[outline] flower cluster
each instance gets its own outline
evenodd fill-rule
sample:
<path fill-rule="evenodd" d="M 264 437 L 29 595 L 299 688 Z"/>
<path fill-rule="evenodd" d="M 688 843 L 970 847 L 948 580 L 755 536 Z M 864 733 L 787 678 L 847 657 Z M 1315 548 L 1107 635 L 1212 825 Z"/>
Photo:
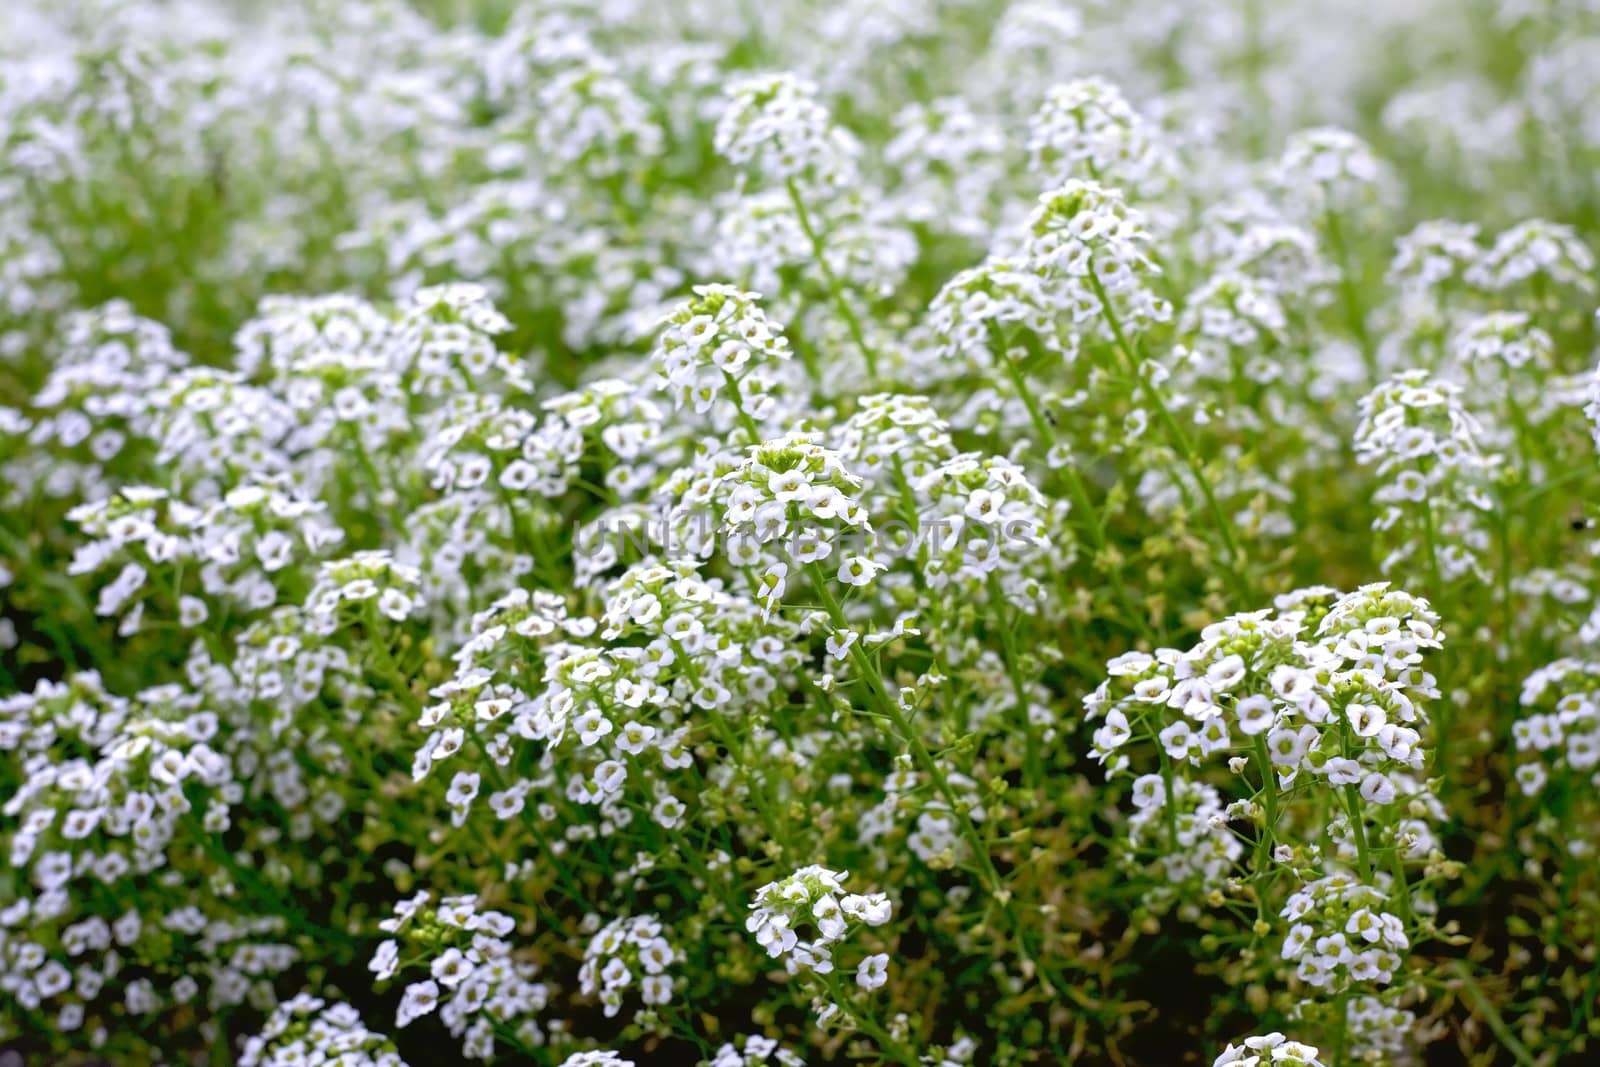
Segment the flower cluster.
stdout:
<path fill-rule="evenodd" d="M 1090 179 L 1072 179 L 1042 196 L 1027 223 L 1023 249 L 1030 269 L 1037 273 L 1057 304 L 1068 309 L 1074 323 L 1080 325 L 1103 317 L 1117 323 L 1117 329 L 1139 329 L 1171 318 L 1171 304 L 1152 289 L 1150 281 L 1160 271 L 1148 248 L 1153 238 L 1140 211 L 1126 205 L 1122 193 Z"/>
<path fill-rule="evenodd" d="M 1241 744 L 1254 747 L 1284 788 L 1305 770 L 1334 786 L 1358 785 L 1367 801 L 1392 804 L 1397 790 L 1389 774 L 1423 767 L 1425 713 L 1419 701 L 1438 694 L 1434 677 L 1421 668 L 1423 650 L 1441 648 L 1437 619 L 1425 601 L 1379 584 L 1339 597 L 1332 590 L 1310 589 L 1282 597 L 1279 608 L 1236 616 L 1204 628 L 1201 643 L 1190 649 L 1126 654 L 1107 665 L 1111 678 L 1084 701 L 1090 718 L 1106 720 L 1095 732 L 1094 755 L 1115 772 L 1128 764 L 1121 750 L 1142 731 L 1154 737 L 1170 759 L 1199 766 L 1206 757 Z"/>
<path fill-rule="evenodd" d="M 928 587 L 938 591 L 953 583 L 969 590 L 996 579 L 1009 600 L 1037 606 L 1046 598 L 1042 588 L 1029 577 L 1030 565 L 1051 552 L 1047 531 L 1058 526 L 1047 502 L 1021 466 L 1005 458 L 960 454 L 946 460 L 917 480 L 913 488 L 928 503 L 918 511 L 929 534 L 924 564 Z"/>
<path fill-rule="evenodd" d="M 308 1063 L 328 1063 L 348 1067 L 405 1067 L 405 1063 L 385 1036 L 367 1030 L 361 1023 L 359 1014 L 347 1004 L 329 1004 L 323 999 L 307 994 L 300 994 L 278 1006 L 262 1029 L 248 1040 L 239 1060 L 241 1067 L 293 1067 Z"/>
<path fill-rule="evenodd" d="M 1116 86 L 1101 78 L 1086 78 L 1052 88 L 1029 124 L 1028 148 L 1030 169 L 1046 186 L 1059 186 L 1074 178 L 1108 183 L 1120 187 L 1139 200 L 1156 199 L 1169 190 L 1175 179 L 1176 163 L 1157 132 L 1126 101 Z"/>
<path fill-rule="evenodd" d="M 1376 195 L 1383 178 L 1380 163 L 1369 148 L 1360 138 L 1346 130 L 1330 127 L 1302 130 L 1292 136 L 1277 164 L 1276 180 L 1314 214 L 1350 211 Z"/>
<path fill-rule="evenodd" d="M 1527 712 L 1512 726 L 1518 758 L 1514 774 L 1523 793 L 1536 796 L 1554 780 L 1571 786 L 1580 797 L 1600 773 L 1600 665 L 1585 660 L 1562 659 L 1536 670 L 1523 683 L 1520 702 Z"/>
<path fill-rule="evenodd" d="M 982 265 L 957 273 L 940 291 L 929 307 L 928 325 L 940 343 L 941 353 L 983 370 L 995 365 L 994 345 L 1007 342 L 1013 331 L 1026 330 L 1044 350 L 1066 361 L 1077 354 L 1077 334 L 1064 323 L 1060 313 L 1072 311 L 1071 295 L 1019 261 L 990 256 Z"/>
<path fill-rule="evenodd" d="M 1335 994 L 1356 983 L 1386 984 L 1392 981 L 1410 945 L 1401 919 L 1387 910 L 1391 895 L 1382 889 L 1361 883 L 1345 875 L 1334 874 L 1310 883 L 1288 898 L 1280 917 L 1290 925 L 1281 950 L 1284 959 L 1296 965 L 1296 975 L 1310 986 Z"/>
<path fill-rule="evenodd" d="M 1354 446 L 1359 461 L 1372 465 L 1383 483 L 1373 497 L 1382 509 L 1372 527 L 1395 543 L 1382 568 L 1391 572 L 1405 560 L 1422 560 L 1450 581 L 1481 571 L 1483 557 L 1490 549 L 1490 539 L 1481 517 L 1494 506 L 1488 491 L 1498 458 L 1481 450 L 1479 423 L 1461 402 L 1461 387 L 1432 378 L 1426 371 L 1413 369 L 1388 380 L 1361 400 L 1362 419 L 1355 432 Z"/>
<path fill-rule="evenodd" d="M 783 959 L 791 974 L 804 970 L 826 975 L 833 970 L 832 947 L 847 938 L 854 926 L 881 926 L 890 920 L 893 905 L 885 893 L 863 895 L 844 892 L 846 874 L 815 865 L 800 868 L 782 880 L 768 883 L 757 890 L 744 926 L 771 957 Z M 814 928 L 816 937 L 801 941 L 800 931 Z M 883 965 L 881 961 L 863 969 L 868 974 Z"/>
<path fill-rule="evenodd" d="M 718 480 L 717 489 L 723 498 L 722 528 L 737 538 L 730 542 L 730 556 L 746 556 L 773 542 L 784 542 L 789 559 L 802 566 L 818 565 L 841 552 L 847 539 L 869 540 L 872 534 L 871 520 L 858 498 L 863 484 L 847 468 L 837 452 L 821 444 L 816 435 L 800 431 L 751 446 L 745 458 Z M 878 568 L 868 556 L 852 556 L 843 560 L 847 584 L 869 584 Z M 768 593 L 769 600 L 781 595 L 781 589 Z"/>
<path fill-rule="evenodd" d="M 1274 1067 L 1279 1064 L 1285 1067 L 1323 1067 L 1319 1051 L 1314 1047 L 1286 1039 L 1282 1033 L 1275 1033 L 1245 1038 L 1239 1046 L 1229 1044 L 1213 1063 L 1213 1067 Z"/>
<path fill-rule="evenodd" d="M 1244 852 L 1243 845 L 1227 828 L 1228 817 L 1216 788 L 1184 778 L 1173 778 L 1173 794 L 1169 801 L 1165 780 L 1158 774 L 1145 774 L 1134 781 L 1132 789 L 1135 812 L 1127 822 L 1127 858 L 1136 869 L 1143 858 L 1153 857 L 1169 885 L 1157 893 L 1174 898 L 1182 889 L 1204 894 L 1223 885 Z M 1172 839 L 1167 838 L 1169 806 L 1173 811 L 1171 817 Z"/>
<path fill-rule="evenodd" d="M 1484 381 L 1502 376 L 1520 382 L 1520 371 L 1528 367 L 1542 369 L 1551 366 L 1554 343 L 1547 332 L 1532 323 L 1529 314 L 1522 312 L 1496 312 L 1477 316 L 1462 326 L 1455 336 L 1455 354 L 1475 380 Z"/>
<path fill-rule="evenodd" d="M 68 515 L 90 539 L 79 545 L 69 570 L 74 574 L 93 574 L 115 568 L 116 576 L 99 590 L 96 613 L 119 618 L 118 632 L 126 637 L 138 632 L 151 614 L 150 622 L 174 622 L 185 630 L 199 627 L 220 609 L 247 615 L 278 604 L 280 576 L 299 579 L 293 564 L 322 555 L 345 539 L 343 530 L 323 519 L 324 504 L 248 483 L 231 490 L 218 502 L 202 509 L 171 499 L 166 490 L 132 485 L 109 496 L 74 508 Z M 186 590 L 182 581 L 187 571 L 198 584 L 193 593 Z"/>
<path fill-rule="evenodd" d="M 1430 900 L 1409 887 L 1406 863 L 1440 858 L 1431 830 L 1439 813 L 1417 798 L 1417 777 L 1426 766 L 1427 699 L 1439 697 L 1436 681 L 1421 665 L 1424 651 L 1442 647 L 1437 618 L 1424 600 L 1375 584 L 1345 595 L 1321 587 L 1279 596 L 1274 609 L 1241 615 L 1205 627 L 1194 649 L 1128 653 L 1108 664 L 1110 679 L 1085 701 L 1090 717 L 1105 721 L 1094 733 L 1094 755 L 1115 772 L 1130 766 L 1139 740 L 1154 742 L 1161 770 L 1135 778 L 1126 856 L 1131 865 L 1152 864 L 1171 884 L 1209 894 L 1215 906 L 1246 878 L 1276 878 L 1285 867 L 1302 884 L 1281 900 L 1282 959 L 1294 965 L 1296 978 L 1334 998 L 1352 989 L 1374 991 L 1398 979 Z M 1254 794 L 1224 806 L 1215 787 L 1191 779 L 1220 757 Z M 1252 857 L 1228 825 L 1244 818 L 1256 823 Z M 1380 1012 L 1352 1033 L 1377 1042 L 1388 1016 Z M 1385 853 L 1393 857 L 1386 870 L 1375 865 Z M 1262 936 L 1273 928 L 1263 920 L 1255 931 Z M 1170 901 L 1171 889 L 1152 903 Z"/>
<path fill-rule="evenodd" d="M 696 297 L 678 306 L 664 322 L 653 359 L 662 378 L 679 407 L 691 407 L 700 414 L 719 408 L 755 425 L 771 416 L 776 403 L 773 393 L 777 383 L 771 373 L 773 363 L 790 359 L 789 345 L 781 326 L 770 321 L 757 303 L 760 294 L 746 293 L 725 285 L 696 286 Z"/>
<path fill-rule="evenodd" d="M 780 181 L 800 179 L 825 187 L 843 186 L 853 180 L 858 146 L 846 131 L 834 125 L 826 108 L 817 99 L 817 84 L 790 74 L 754 75 L 728 85 L 728 102 L 715 130 L 715 149 L 730 161 Z"/>
<path fill-rule="evenodd" d="M 1569 287 L 1587 296 L 1595 291 L 1593 254 L 1581 238 L 1569 227 L 1539 219 L 1530 219 L 1502 232 L 1491 246 L 1468 271 L 1466 280 L 1484 289 L 1501 293 L 1526 287 L 1532 291 L 1535 306 L 1550 299 L 1552 290 Z"/>
<path fill-rule="evenodd" d="M 671 1002 L 672 980 L 667 970 L 680 956 L 663 935 L 661 923 L 652 916 L 632 916 L 613 920 L 597 933 L 586 948 L 579 976 L 582 991 L 587 995 L 598 995 L 607 1017 L 620 1013 L 624 998 L 636 983 L 643 1003 L 648 1006 L 662 1005 Z"/>
<path fill-rule="evenodd" d="M 534 980 L 538 969 L 514 957 L 512 944 L 504 939 L 516 928 L 513 919 L 498 911 L 480 910 L 473 894 L 442 898 L 434 905 L 431 893 L 423 891 L 397 905 L 394 916 L 377 924 L 390 938 L 380 944 L 368 964 L 377 981 L 387 981 L 411 966 L 424 966 L 430 977 L 407 984 L 396 1014 L 396 1026 L 403 1028 L 437 1011 L 452 1035 L 461 1039 L 464 1058 L 486 1060 L 494 1057 L 498 1033 L 504 1028 L 525 1044 L 539 1044 L 542 1037 L 536 1018 L 548 998 L 548 986 Z"/>

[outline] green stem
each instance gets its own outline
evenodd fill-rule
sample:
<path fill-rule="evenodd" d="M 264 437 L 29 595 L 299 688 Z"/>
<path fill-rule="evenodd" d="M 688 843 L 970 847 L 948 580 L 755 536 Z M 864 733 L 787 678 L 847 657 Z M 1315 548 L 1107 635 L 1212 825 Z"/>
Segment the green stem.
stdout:
<path fill-rule="evenodd" d="M 1106 554 L 1108 545 L 1103 514 L 1093 505 L 1081 476 L 1073 464 L 1067 463 L 1060 469 L 1067 483 L 1073 509 L 1085 516 L 1081 527 L 1088 536 L 1097 561 L 1104 559 L 1114 592 L 1132 628 L 1144 638 L 1154 643 L 1154 634 L 1145 616 L 1135 607 L 1127 590 L 1120 562 Z M 1041 410 L 1021 371 L 1009 354 L 1009 342 L 997 324 L 991 320 L 988 324 L 992 350 L 998 364 L 1013 384 L 1027 411 L 1036 431 L 1047 450 L 1053 450 L 1058 443 L 1054 428 Z"/>
<path fill-rule="evenodd" d="M 1265 856 L 1273 843 L 1278 817 L 1278 791 L 1275 772 L 1266 745 L 1265 737 L 1258 733 L 1254 738 L 1254 752 L 1259 771 L 1262 777 L 1262 786 L 1266 821 L 1263 829 L 1261 854 Z"/>
<path fill-rule="evenodd" d="M 998 364 L 1013 384 L 1028 413 L 1035 430 L 1047 449 L 1054 448 L 1056 441 L 1054 429 L 1046 418 L 1020 370 L 1010 356 L 1008 341 L 997 322 L 990 318 L 987 323 L 991 343 L 990 347 Z"/>
<path fill-rule="evenodd" d="M 1010 623 L 1000 617 L 1005 607 L 1005 597 L 997 576 L 991 572 L 988 576 L 989 593 L 994 605 L 995 628 L 1000 637 L 1003 659 L 1021 720 L 1024 749 L 1024 779 L 1028 787 L 1035 790 L 1042 786 L 1044 774 L 1040 749 L 1041 743 L 1030 714 L 1030 703 L 1020 671 L 1020 656 Z"/>
<path fill-rule="evenodd" d="M 1420 504 L 1429 579 L 1432 586 L 1430 599 L 1441 612 L 1445 591 L 1444 580 L 1439 562 L 1436 527 L 1431 501 L 1425 500 Z M 1435 772 L 1446 780 L 1445 787 L 1449 786 L 1450 744 L 1452 736 L 1452 700 L 1440 701 L 1437 709 L 1438 727 L 1436 734 L 1438 741 L 1435 757 Z M 1441 662 L 1440 677 L 1444 675 L 1443 667 Z M 1446 654 L 1441 652 L 1441 660 Z"/>
<path fill-rule="evenodd" d="M 1158 752 L 1160 773 L 1162 778 L 1165 797 L 1163 808 L 1163 819 L 1169 853 L 1176 856 L 1178 849 L 1176 811 L 1177 800 L 1176 793 L 1176 776 L 1171 758 L 1159 738 L 1159 734 L 1151 725 L 1150 730 L 1151 738 Z"/>
<path fill-rule="evenodd" d="M 1379 374 L 1376 353 L 1356 289 L 1349 265 L 1348 247 L 1344 239 L 1342 225 L 1336 212 L 1328 209 L 1324 214 L 1325 225 L 1340 275 L 1339 289 L 1346 317 L 1360 347 L 1364 363 L 1371 379 L 1376 382 Z"/>
<path fill-rule="evenodd" d="M 1242 555 L 1232 533 L 1231 524 L 1219 505 L 1211 485 L 1188 438 L 1166 404 L 1160 392 L 1142 372 L 1137 358 L 1126 336 L 1108 295 L 1092 267 L 1087 276 L 1101 306 L 1103 316 L 1113 336 L 1116 348 L 1126 367 L 1158 415 L 1173 447 L 1178 453 L 1196 482 L 1220 535 L 1231 575 L 1239 589 L 1249 600 L 1255 597 L 1251 584 L 1241 568 Z"/>
<path fill-rule="evenodd" d="M 985 887 L 1010 916 L 1010 893 L 993 863 L 986 844 L 965 806 L 957 797 L 942 768 L 934 758 L 906 717 L 875 664 L 857 641 L 851 643 L 848 655 L 865 682 L 879 715 L 889 722 L 908 748 L 917 766 L 927 775 L 957 821 L 960 832 L 971 850 Z M 818 563 L 812 562 L 807 565 L 819 598 L 836 628 L 848 629 L 848 622 L 839 603 L 830 590 L 827 576 Z"/>
<path fill-rule="evenodd" d="M 465 731 L 480 756 L 480 765 L 492 788 L 499 793 L 507 790 L 507 784 L 499 766 L 489 752 L 486 744 L 475 730 Z M 555 873 L 555 888 L 571 902 L 581 908 L 589 907 L 588 894 L 571 882 L 569 869 L 573 865 L 566 862 L 552 862 L 544 865 Z M 541 855 L 549 857 L 555 856 L 538 825 L 537 816 L 520 820 L 528 828 Z M 525 805 L 523 811 L 528 812 L 529 806 Z"/>
<path fill-rule="evenodd" d="M 812 224 L 797 183 L 790 177 L 786 184 L 800 227 L 808 239 L 831 296 L 866 364 L 869 376 L 874 380 L 878 378 L 878 354 L 867 341 L 862 326 L 826 256 L 824 244 Z"/>
<path fill-rule="evenodd" d="M 1401 911 L 1401 917 L 1409 928 L 1415 928 L 1416 921 L 1409 884 L 1406 873 L 1396 830 L 1396 837 L 1389 851 L 1389 862 L 1390 870 Z"/>
<path fill-rule="evenodd" d="M 1371 885 L 1374 871 L 1366 834 L 1358 787 L 1352 783 L 1345 786 L 1346 805 L 1360 864 L 1363 870 L 1363 881 Z"/>
<path fill-rule="evenodd" d="M 1334 1034 L 1330 1067 L 1345 1067 L 1345 1052 L 1348 1035 L 1348 1006 L 1349 994 L 1347 990 L 1338 996 L 1335 1003 L 1337 1017 Z"/>
<path fill-rule="evenodd" d="M 1511 1031 L 1472 974 L 1470 964 L 1463 960 L 1458 960 L 1450 969 L 1460 981 L 1462 996 L 1488 1025 L 1490 1029 L 1520 1067 L 1536 1067 L 1536 1061 L 1529 1051 Z"/>
<path fill-rule="evenodd" d="M 857 1029 L 878 1043 L 886 1054 L 907 1067 L 918 1067 L 923 1061 L 915 1052 L 906 1048 L 868 1015 L 859 1011 L 844 993 L 836 973 L 817 975 L 827 992 L 829 998 L 851 1021 Z"/>
<path fill-rule="evenodd" d="M 744 429 L 750 438 L 750 445 L 760 444 L 763 440 L 763 436 L 757 424 L 744 407 L 742 395 L 738 381 L 724 370 L 723 375 L 731 396 L 739 423 Z"/>
<path fill-rule="evenodd" d="M 1443 575 L 1439 562 L 1436 525 L 1431 501 L 1423 500 L 1420 506 L 1427 559 L 1429 579 L 1433 586 L 1432 597 L 1436 602 L 1442 601 L 1445 591 Z"/>
<path fill-rule="evenodd" d="M 705 716 L 712 724 L 712 731 L 727 751 L 738 776 L 742 781 L 771 839 L 786 856 L 795 854 L 788 822 L 781 815 L 781 798 L 767 798 L 750 772 L 750 763 L 743 745 L 735 735 L 722 714 L 713 710 Z M 673 648 L 690 682 L 698 688 L 701 684 L 700 672 L 694 665 L 693 657 L 674 640 Z M 778 811 L 773 811 L 773 799 L 777 802 Z"/>

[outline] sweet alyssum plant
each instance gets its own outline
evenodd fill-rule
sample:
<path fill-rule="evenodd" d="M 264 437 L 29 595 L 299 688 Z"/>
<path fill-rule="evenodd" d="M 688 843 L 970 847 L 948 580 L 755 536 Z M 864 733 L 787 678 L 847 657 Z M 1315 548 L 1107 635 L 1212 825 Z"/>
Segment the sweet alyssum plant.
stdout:
<path fill-rule="evenodd" d="M 1596 788 L 1600 783 L 1600 589 L 1586 504 L 1600 487 L 1596 260 L 1600 19 L 1579 4 L 1060 4 L 1023 0 L 688 4 L 366 0 L 271 6 L 101 0 L 0 10 L 0 987 L 0 1046 L 54 1062 L 302 1064 L 1141 1064 L 1584 1064 L 1600 1042 Z"/>

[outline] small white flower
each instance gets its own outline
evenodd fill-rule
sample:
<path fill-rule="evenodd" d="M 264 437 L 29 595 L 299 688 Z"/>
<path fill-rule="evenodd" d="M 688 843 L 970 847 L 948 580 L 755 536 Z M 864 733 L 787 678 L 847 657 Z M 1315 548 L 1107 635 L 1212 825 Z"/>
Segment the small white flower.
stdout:
<path fill-rule="evenodd" d="M 1258 693 L 1239 700 L 1235 708 L 1240 730 L 1247 736 L 1254 736 L 1271 729 L 1276 719 L 1276 713 L 1271 699 Z"/>
<path fill-rule="evenodd" d="M 868 585 L 884 569 L 883 565 L 867 557 L 856 555 L 844 558 L 838 572 L 839 581 L 851 586 L 860 587 Z"/>
<path fill-rule="evenodd" d="M 876 990 L 887 982 L 889 958 L 886 954 L 880 953 L 866 957 L 858 966 L 856 981 L 859 987 L 868 991 Z"/>

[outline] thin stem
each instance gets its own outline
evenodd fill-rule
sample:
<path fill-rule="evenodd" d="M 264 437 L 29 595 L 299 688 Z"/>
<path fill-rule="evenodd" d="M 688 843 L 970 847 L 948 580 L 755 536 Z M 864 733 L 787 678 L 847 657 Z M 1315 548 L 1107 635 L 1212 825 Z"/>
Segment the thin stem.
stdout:
<path fill-rule="evenodd" d="M 750 437 L 750 444 L 754 445 L 762 443 L 763 436 L 758 425 L 745 408 L 739 384 L 726 370 L 722 372 L 731 397 L 739 423 Z"/>
<path fill-rule="evenodd" d="M 1432 587 L 1430 599 L 1437 605 L 1442 602 L 1445 591 L 1444 580 L 1439 562 L 1436 527 L 1431 501 L 1423 500 L 1420 505 L 1429 578 Z M 1449 751 L 1452 734 L 1452 701 L 1446 700 L 1438 704 L 1438 743 L 1435 754 L 1435 767 L 1438 774 L 1445 778 L 1448 786 Z M 1440 674 L 1442 678 L 1444 672 L 1441 666 Z M 1447 654 L 1441 652 L 1441 660 Z"/>
<path fill-rule="evenodd" d="M 1462 995 L 1476 1013 L 1482 1017 L 1496 1037 L 1512 1056 L 1520 1067 L 1536 1067 L 1536 1061 L 1529 1051 L 1511 1031 L 1472 974 L 1470 964 L 1463 960 L 1457 960 L 1451 970 L 1460 981 Z"/>
<path fill-rule="evenodd" d="M 472 743 L 480 758 L 479 764 L 493 789 L 498 792 L 506 791 L 508 786 L 499 764 L 495 761 L 482 737 L 475 729 L 466 731 L 467 738 Z M 588 897 L 582 888 L 573 884 L 569 874 L 570 863 L 556 862 L 544 865 L 555 872 L 554 887 L 572 903 L 586 908 Z M 539 827 L 536 812 L 519 821 L 528 828 L 541 854 L 548 857 L 554 854 Z M 529 808 L 525 806 L 523 810 L 527 812 Z"/>
<path fill-rule="evenodd" d="M 1160 392 L 1142 372 L 1137 358 L 1125 334 L 1107 293 L 1095 272 L 1092 268 L 1087 276 L 1101 306 L 1103 316 L 1113 336 L 1116 348 L 1131 374 L 1160 418 L 1172 445 L 1176 449 L 1198 485 L 1222 540 L 1229 569 L 1242 592 L 1253 599 L 1254 593 L 1251 584 L 1241 568 L 1242 555 L 1233 535 L 1231 524 L 1218 503 L 1211 485 L 1188 438 L 1166 404 Z"/>
<path fill-rule="evenodd" d="M 1439 562 L 1436 525 L 1431 501 L 1423 500 L 1420 507 L 1429 575 L 1429 579 L 1433 586 L 1432 595 L 1436 602 L 1442 599 L 1445 591 L 1442 571 Z"/>
<path fill-rule="evenodd" d="M 864 680 L 876 706 L 875 710 L 890 723 L 909 749 L 915 762 L 929 777 L 941 797 L 957 817 L 960 830 L 974 854 L 987 889 L 1003 904 L 1009 900 L 1009 894 L 989 855 L 987 846 L 963 804 L 959 801 L 944 772 L 907 719 L 897 700 L 892 696 L 876 665 L 863 649 L 859 640 L 851 643 L 848 653 L 853 664 Z M 835 627 L 847 630 L 848 622 L 839 603 L 829 587 L 827 575 L 815 561 L 808 565 L 816 591 Z"/>
<path fill-rule="evenodd" d="M 1514 654 L 1515 608 L 1513 585 L 1513 554 L 1511 530 L 1511 512 L 1506 502 L 1502 501 L 1498 526 L 1500 555 L 1499 580 L 1503 619 L 1502 647 L 1505 651 L 1508 671 Z"/>
<path fill-rule="evenodd" d="M 1359 299 L 1349 265 L 1348 248 L 1343 235 L 1342 225 L 1336 212 L 1330 209 L 1324 213 L 1325 225 L 1340 275 L 1339 289 L 1346 317 L 1360 347 L 1364 363 L 1371 379 L 1375 381 L 1379 374 L 1375 349 L 1366 322 L 1366 318 Z"/>
<path fill-rule="evenodd" d="M 1019 396 L 1027 411 L 1035 430 L 1047 448 L 1054 448 L 1056 441 L 1055 431 L 1046 418 L 1020 370 L 1010 356 L 1008 340 L 997 323 L 992 319 L 987 322 L 991 343 L 991 350 L 1001 368 L 1014 385 Z"/>
<path fill-rule="evenodd" d="M 1257 765 L 1262 778 L 1262 785 L 1266 822 L 1263 832 L 1263 842 L 1270 843 L 1274 836 L 1278 817 L 1278 792 L 1275 772 L 1266 745 L 1265 738 L 1258 733 L 1254 738 L 1254 748 Z"/>
<path fill-rule="evenodd" d="M 1004 593 L 997 576 L 991 572 L 988 577 L 989 592 L 994 603 L 995 629 L 1000 637 L 1003 659 L 1021 720 L 1023 735 L 1025 781 L 1029 789 L 1038 789 L 1042 783 L 1044 774 L 1040 750 L 1040 741 L 1030 713 L 1030 703 L 1020 671 L 1020 656 L 1010 623 L 1000 617 L 1005 605 Z"/>
<path fill-rule="evenodd" d="M 1401 917 L 1409 928 L 1415 927 L 1415 916 L 1411 898 L 1410 888 L 1401 854 L 1400 843 L 1397 836 L 1389 852 L 1389 865 L 1401 910 Z"/>
<path fill-rule="evenodd" d="M 771 838 L 784 854 L 793 854 L 794 849 L 791 843 L 788 822 L 781 815 L 781 798 L 767 798 L 757 786 L 744 746 L 734 734 L 723 715 L 712 711 L 706 717 L 712 725 L 712 731 L 725 748 L 739 778 L 743 781 L 751 799 Z M 673 648 L 691 683 L 698 688 L 701 684 L 701 677 L 693 659 L 675 640 Z M 777 813 L 773 809 L 774 801 L 779 806 Z"/>
<path fill-rule="evenodd" d="M 884 1052 L 897 1061 L 910 1067 L 918 1067 L 924 1061 L 913 1051 L 908 1049 L 880 1026 L 869 1016 L 857 1010 L 844 993 L 835 973 L 817 975 L 827 992 L 830 1000 L 850 1019 L 857 1029 L 878 1043 Z"/>
<path fill-rule="evenodd" d="M 1160 772 L 1164 791 L 1163 820 L 1169 854 L 1176 855 L 1179 849 L 1177 838 L 1175 775 L 1170 757 L 1150 716 L 1141 717 L 1147 728 L 1149 738 L 1153 744 L 1158 755 Z"/>
<path fill-rule="evenodd" d="M 1345 786 L 1346 805 L 1360 864 L 1363 870 L 1364 882 L 1371 885 L 1373 878 L 1373 866 L 1362 813 L 1361 800 L 1357 786 L 1352 783 Z"/>
<path fill-rule="evenodd" d="M 860 321 L 845 294 L 842 286 L 827 259 L 823 242 L 813 227 L 798 186 L 794 178 L 789 178 L 786 184 L 800 227 L 810 241 L 815 258 L 830 292 L 831 296 L 855 343 L 861 352 L 866 363 L 869 376 L 875 380 L 878 376 L 878 364 L 877 353 L 867 341 Z"/>
<path fill-rule="evenodd" d="M 1330 1060 L 1331 1067 L 1344 1067 L 1346 1046 L 1348 1035 L 1348 1006 L 1349 992 L 1345 991 L 1338 996 L 1334 1007 L 1338 1014 L 1334 1034 L 1332 1054 Z"/>
<path fill-rule="evenodd" d="M 1089 538 L 1096 560 L 1104 558 L 1114 593 L 1127 616 L 1128 624 L 1145 639 L 1154 642 L 1154 634 L 1146 618 L 1133 604 L 1126 587 L 1120 561 L 1107 554 L 1108 545 L 1103 514 L 1092 503 L 1082 478 L 1073 463 L 1066 463 L 1060 469 L 1066 481 L 1073 509 L 1085 516 L 1082 528 Z M 1040 408 L 1021 370 L 1010 356 L 1008 340 L 995 322 L 988 322 L 992 351 L 998 364 L 1013 384 L 1027 411 L 1037 433 L 1048 451 L 1054 451 L 1058 442 L 1054 428 Z"/>

